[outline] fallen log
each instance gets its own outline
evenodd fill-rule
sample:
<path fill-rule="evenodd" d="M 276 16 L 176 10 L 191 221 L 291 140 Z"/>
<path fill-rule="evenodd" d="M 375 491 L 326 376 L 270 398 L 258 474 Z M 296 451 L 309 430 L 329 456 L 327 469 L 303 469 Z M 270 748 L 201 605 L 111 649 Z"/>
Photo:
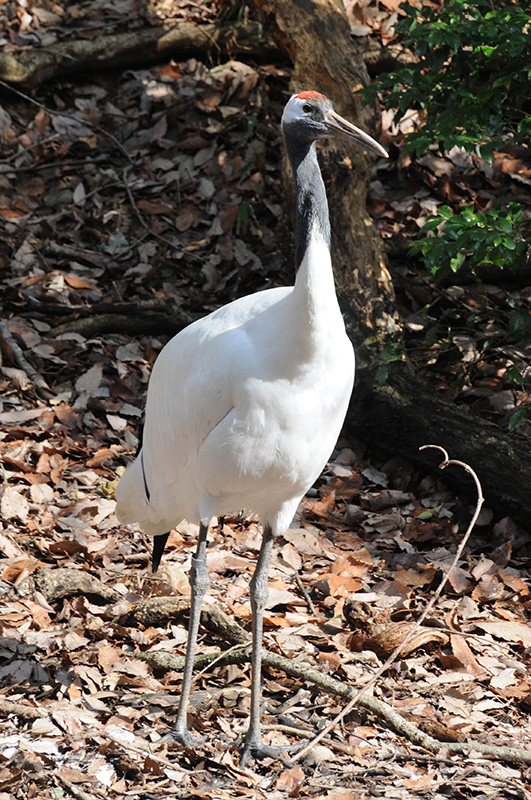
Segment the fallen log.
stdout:
<path fill-rule="evenodd" d="M 97 37 L 93 39 L 82 39 L 59 42 L 44 48 L 28 50 L 16 53 L 0 53 L 0 79 L 21 88 L 32 88 L 52 79 L 88 70 L 136 67 L 165 61 L 174 56 L 182 60 L 194 56 L 218 58 L 220 54 L 226 57 L 246 55 L 264 58 L 279 58 L 280 54 L 277 46 L 261 33 L 259 23 L 251 22 L 237 26 L 233 25 L 220 26 L 216 22 L 199 25 L 181 20 L 171 28 L 151 27 L 124 33 Z"/>
<path fill-rule="evenodd" d="M 150 27 L 118 34 L 105 35 L 90 39 L 61 41 L 45 47 L 10 53 L 0 53 L 0 79 L 21 89 L 33 88 L 47 81 L 86 70 L 137 67 L 163 62 L 172 57 L 182 60 L 194 56 L 204 60 L 231 57 L 251 57 L 256 60 L 282 61 L 286 56 L 273 39 L 265 35 L 261 26 L 251 20 L 241 25 L 209 23 L 198 24 L 182 20 L 170 28 Z M 378 38 L 367 36 L 352 40 L 371 75 L 389 71 L 401 65 L 415 60 L 412 53 L 395 42 L 384 47 Z"/>

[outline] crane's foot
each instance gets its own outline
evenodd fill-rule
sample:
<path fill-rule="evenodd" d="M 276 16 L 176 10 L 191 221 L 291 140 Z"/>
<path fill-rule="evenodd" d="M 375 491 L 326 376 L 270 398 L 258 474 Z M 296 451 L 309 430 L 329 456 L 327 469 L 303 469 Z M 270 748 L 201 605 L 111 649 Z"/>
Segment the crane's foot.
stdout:
<path fill-rule="evenodd" d="M 245 767 L 250 760 L 261 760 L 267 758 L 280 758 L 285 754 L 294 752 L 302 747 L 302 743 L 297 743 L 293 745 L 281 746 L 273 746 L 264 744 L 260 735 L 252 734 L 249 731 L 239 746 L 240 756 L 240 766 Z"/>
<path fill-rule="evenodd" d="M 202 738 L 194 736 L 187 728 L 176 725 L 166 734 L 159 740 L 163 743 L 176 743 L 188 748 L 195 748 L 203 743 Z"/>

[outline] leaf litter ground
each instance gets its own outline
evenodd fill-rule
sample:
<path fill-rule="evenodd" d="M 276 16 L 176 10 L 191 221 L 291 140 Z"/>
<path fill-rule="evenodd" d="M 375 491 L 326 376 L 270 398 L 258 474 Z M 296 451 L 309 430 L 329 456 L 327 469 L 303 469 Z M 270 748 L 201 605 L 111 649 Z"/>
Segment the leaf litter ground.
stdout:
<path fill-rule="evenodd" d="M 235 296 L 292 280 L 291 235 L 283 204 L 278 126 L 290 72 L 271 65 L 258 68 L 234 61 L 213 68 L 194 61 L 45 86 L 33 95 L 40 106 L 10 95 L 1 116 L 2 167 L 0 173 L 2 300 L 9 336 L 2 337 L 0 440 L 3 469 L 1 550 L 0 797 L 285 797 L 359 798 L 380 794 L 389 797 L 529 797 L 529 767 L 443 753 L 434 758 L 361 709 L 355 712 L 299 765 L 269 762 L 241 772 L 235 746 L 247 723 L 250 666 L 244 662 L 205 670 L 194 683 L 193 721 L 205 741 L 195 754 L 159 743 L 174 719 L 181 674 L 134 657 L 184 653 L 186 628 L 177 616 L 141 625 L 127 624 L 129 612 L 153 598 L 186 597 L 196 526 L 184 523 L 171 535 L 161 574 L 152 577 L 148 567 L 149 544 L 141 531 L 121 529 L 113 513 L 116 472 L 134 453 L 150 367 L 170 333 Z M 421 474 L 401 457 L 374 452 L 361 442 L 341 441 L 319 482 L 305 499 L 291 528 L 275 546 L 264 642 L 268 649 L 360 688 L 403 636 L 404 627 L 419 614 L 446 571 L 472 512 L 434 475 Z M 485 508 L 464 557 L 430 619 L 372 692 L 442 742 L 466 741 L 531 748 L 529 538 L 510 518 L 499 519 Z M 208 562 L 212 580 L 210 598 L 247 631 L 250 618 L 248 588 L 261 538 L 255 520 L 235 517 L 211 532 Z M 313 684 L 268 668 L 264 676 L 264 720 L 271 742 L 289 744 L 329 723 L 343 703 Z M 427 206 L 426 184 L 444 180 L 440 165 L 401 165 L 390 169 L 376 165 L 371 202 L 375 216 L 396 253 Z M 409 274 L 396 270 L 406 319 L 419 312 L 419 302 Z M 50 388 L 40 400 L 13 350 L 17 344 Z M 200 653 L 226 652 L 231 644 L 205 626 Z M 444 390 L 455 392 L 456 378 L 446 366 L 436 375 Z"/>

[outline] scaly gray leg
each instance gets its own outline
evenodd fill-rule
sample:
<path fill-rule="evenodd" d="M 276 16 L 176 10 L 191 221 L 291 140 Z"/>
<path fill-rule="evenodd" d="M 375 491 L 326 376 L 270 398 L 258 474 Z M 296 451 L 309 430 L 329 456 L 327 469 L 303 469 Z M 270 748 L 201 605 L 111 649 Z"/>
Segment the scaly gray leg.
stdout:
<path fill-rule="evenodd" d="M 281 749 L 264 745 L 262 741 L 260 726 L 261 676 L 261 655 L 263 632 L 263 615 L 268 596 L 268 573 L 274 536 L 270 527 L 265 525 L 262 543 L 255 571 L 250 586 L 252 617 L 251 696 L 250 725 L 241 747 L 241 765 L 244 766 L 251 758 L 277 757 Z"/>
<path fill-rule="evenodd" d="M 192 564 L 189 578 L 191 589 L 191 603 L 187 645 L 181 695 L 175 724 L 170 734 L 171 739 L 187 747 L 195 746 L 200 740 L 189 732 L 187 724 L 187 713 L 192 680 L 193 665 L 200 619 L 202 600 L 209 587 L 210 583 L 206 565 L 206 547 L 208 528 L 208 521 L 200 523 L 199 537 L 195 557 L 192 557 Z"/>

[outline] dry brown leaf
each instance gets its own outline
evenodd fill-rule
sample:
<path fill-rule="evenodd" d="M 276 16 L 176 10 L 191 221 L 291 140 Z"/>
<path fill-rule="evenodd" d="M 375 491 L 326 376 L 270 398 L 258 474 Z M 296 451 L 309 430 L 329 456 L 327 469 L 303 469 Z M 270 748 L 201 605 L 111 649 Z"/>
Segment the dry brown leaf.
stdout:
<path fill-rule="evenodd" d="M 347 597 L 359 591 L 363 588 L 363 583 L 359 578 L 347 577 L 330 573 L 322 577 L 319 586 L 328 589 L 326 593 L 330 596 L 338 598 L 343 597 Z"/>
<path fill-rule="evenodd" d="M 423 791 L 432 786 L 435 781 L 438 781 L 438 775 L 434 772 L 428 772 L 426 771 L 412 778 L 405 779 L 398 784 L 408 788 L 414 788 Z"/>
<path fill-rule="evenodd" d="M 16 585 L 34 572 L 41 564 L 41 562 L 33 558 L 20 558 L 3 569 L 2 574 L 2 579 L 9 583 Z"/>
<path fill-rule="evenodd" d="M 391 581 L 383 581 L 374 585 L 373 590 L 379 595 L 378 604 L 379 607 L 388 609 L 393 608 L 400 608 L 409 607 L 414 598 L 414 594 L 410 588 L 396 579 Z"/>
<path fill-rule="evenodd" d="M 335 508 L 336 499 L 335 492 L 329 492 L 320 500 L 307 499 L 306 506 L 308 511 L 319 517 L 327 518 Z"/>
<path fill-rule="evenodd" d="M 519 679 L 514 668 L 506 668 L 490 679 L 489 686 L 495 690 L 503 692 L 508 687 L 513 685 L 519 682 Z"/>
<path fill-rule="evenodd" d="M 331 573 L 333 574 L 351 578 L 357 578 L 366 577 L 371 561 L 360 561 L 358 557 L 358 553 L 345 556 L 341 555 L 336 558 L 331 567 Z"/>
<path fill-rule="evenodd" d="M 324 549 L 322 539 L 306 527 L 304 528 L 291 528 L 284 534 L 284 538 L 288 541 L 304 556 L 308 556 L 323 555 Z"/>
<path fill-rule="evenodd" d="M 479 665 L 475 656 L 466 641 L 465 637 L 461 635 L 453 634 L 450 637 L 451 648 L 454 655 L 467 672 L 477 678 L 482 679 L 486 676 L 486 672 L 484 668 Z"/>
<path fill-rule="evenodd" d="M 78 276 L 70 273 L 64 273 L 64 278 L 67 283 L 72 287 L 78 289 L 89 289 L 95 291 L 99 291 L 99 288 L 96 284 Z"/>
<path fill-rule="evenodd" d="M 280 581 L 269 583 L 269 593 L 267 602 L 265 608 L 270 609 L 278 605 L 297 605 L 304 604 L 305 600 L 286 587 L 288 585 Z"/>
<path fill-rule="evenodd" d="M 253 562 L 249 559 L 235 554 L 230 550 L 219 549 L 210 551 L 207 555 L 207 566 L 209 571 L 217 574 L 222 575 L 228 572 L 245 573 L 253 569 Z"/>
<path fill-rule="evenodd" d="M 165 203 L 157 202 L 153 202 L 146 199 L 142 199 L 138 201 L 137 205 L 140 210 L 145 212 L 151 215 L 156 215 L 171 214 L 172 210 L 169 205 Z"/>
<path fill-rule="evenodd" d="M 22 490 L 11 486 L 6 486 L 3 491 L 0 501 L 0 512 L 3 518 L 10 520 L 18 520 L 22 522 L 26 522 L 29 514 L 29 503 Z"/>
<path fill-rule="evenodd" d="M 83 373 L 77 378 L 75 386 L 78 392 L 86 392 L 90 394 L 94 394 L 96 390 L 101 386 L 103 379 L 103 364 L 100 362 L 90 367 L 87 371 Z"/>
<path fill-rule="evenodd" d="M 16 559 L 22 557 L 23 553 L 18 545 L 17 545 L 12 536 L 10 536 L 0 533 L 0 551 L 6 558 L 11 559 Z"/>
<path fill-rule="evenodd" d="M 59 422 L 69 428 L 75 428 L 79 427 L 79 420 L 76 413 L 68 403 L 61 403 L 55 407 L 55 414 Z"/>
<path fill-rule="evenodd" d="M 471 573 L 475 580 L 478 581 L 486 574 L 492 574 L 497 572 L 497 565 L 491 560 L 482 556 L 479 562 L 475 565 L 471 571 Z"/>
<path fill-rule="evenodd" d="M 531 590 L 527 582 L 518 576 L 511 574 L 502 569 L 498 569 L 498 575 L 499 577 L 507 587 L 508 587 L 514 592 L 518 594 L 523 598 L 529 596 Z"/>
<path fill-rule="evenodd" d="M 448 571 L 448 581 L 454 592 L 459 595 L 467 594 L 472 584 L 472 579 L 468 572 L 457 566 Z"/>
<path fill-rule="evenodd" d="M 433 566 L 419 563 L 416 569 L 403 569 L 402 567 L 398 566 L 395 574 L 398 581 L 410 587 L 423 586 L 431 583 L 435 577 L 436 571 Z"/>
<path fill-rule="evenodd" d="M 482 575 L 477 585 L 473 590 L 471 594 L 472 598 L 478 602 L 492 602 L 493 600 L 500 599 L 505 595 L 505 590 L 503 585 L 497 575 L 487 573 Z"/>
<path fill-rule="evenodd" d="M 527 648 L 531 646 L 531 626 L 526 623 L 516 621 L 512 622 L 499 620 L 501 621 L 490 621 L 486 622 L 480 621 L 475 621 L 475 625 L 486 632 L 499 639 L 519 644 Z"/>
<path fill-rule="evenodd" d="M 305 780 L 305 774 L 302 768 L 298 764 L 297 766 L 284 770 L 275 783 L 275 789 L 288 795 L 298 795 L 301 787 Z"/>
<path fill-rule="evenodd" d="M 114 664 L 122 657 L 122 653 L 115 647 L 111 645 L 103 645 L 98 648 L 98 663 L 105 673 L 109 672 Z"/>
<path fill-rule="evenodd" d="M 292 543 L 289 542 L 282 547 L 279 555 L 282 562 L 288 566 L 295 572 L 298 572 L 302 569 L 303 563 L 301 556 L 298 550 L 294 547 Z"/>
<path fill-rule="evenodd" d="M 181 209 L 175 219 L 175 225 L 180 232 L 185 232 L 193 225 L 197 224 L 199 221 L 199 217 L 196 211 L 193 207 L 186 207 Z"/>
<path fill-rule="evenodd" d="M 1 371 L 7 379 L 13 383 L 15 387 L 23 391 L 28 391 L 33 385 L 32 381 L 22 369 L 12 367 L 2 366 Z"/>
<path fill-rule="evenodd" d="M 309 766 L 318 766 L 324 763 L 332 763 L 338 760 L 337 756 L 331 748 L 318 744 L 311 749 L 304 757 L 304 763 Z M 360 800 L 359 795 L 352 793 L 335 793 L 332 795 L 327 795 L 325 800 L 352 800 Z"/>
<path fill-rule="evenodd" d="M 47 628 L 51 623 L 51 618 L 47 610 L 43 606 L 26 599 L 25 604 L 30 612 L 35 626 L 39 629 Z"/>
<path fill-rule="evenodd" d="M 106 461 L 115 458 L 115 453 L 112 449 L 108 447 L 104 447 L 96 451 L 92 457 L 85 462 L 87 466 L 91 467 L 98 466 L 102 464 Z"/>

